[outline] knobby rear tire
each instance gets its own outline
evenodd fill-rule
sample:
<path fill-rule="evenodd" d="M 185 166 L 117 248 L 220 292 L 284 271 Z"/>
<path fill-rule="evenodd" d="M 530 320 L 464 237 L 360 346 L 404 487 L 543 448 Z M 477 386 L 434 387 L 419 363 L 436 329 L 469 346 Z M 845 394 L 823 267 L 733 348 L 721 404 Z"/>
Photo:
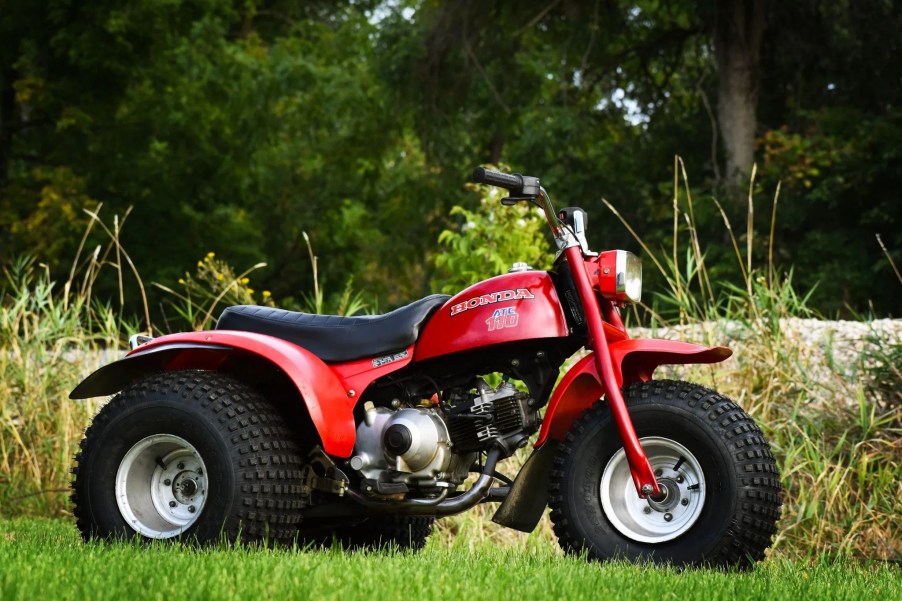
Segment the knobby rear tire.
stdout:
<path fill-rule="evenodd" d="M 642 560 L 671 565 L 748 566 L 763 558 L 775 532 L 782 502 L 782 488 L 775 459 L 759 427 L 737 404 L 712 390 L 685 382 L 661 380 L 633 384 L 623 392 L 632 420 L 654 469 L 661 470 L 658 477 L 668 478 L 674 495 L 658 505 L 638 498 L 632 485 L 614 420 L 606 404 L 600 400 L 574 423 L 565 441 L 559 447 L 549 482 L 549 505 L 556 535 L 564 551 L 601 560 L 617 559 Z"/>
<path fill-rule="evenodd" d="M 201 543 L 230 542 L 293 542 L 301 519 L 301 467 L 304 461 L 295 434 L 287 425 L 276 406 L 258 392 L 231 376 L 214 372 L 182 371 L 154 374 L 127 387 L 101 409 L 86 432 L 77 455 L 71 497 L 78 528 L 85 539 L 132 539 L 169 538 Z"/>

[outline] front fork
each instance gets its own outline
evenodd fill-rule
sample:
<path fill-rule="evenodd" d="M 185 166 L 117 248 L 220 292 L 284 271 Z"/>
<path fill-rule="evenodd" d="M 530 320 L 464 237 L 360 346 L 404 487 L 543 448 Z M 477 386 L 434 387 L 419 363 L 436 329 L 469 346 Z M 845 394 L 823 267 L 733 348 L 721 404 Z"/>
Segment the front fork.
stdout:
<path fill-rule="evenodd" d="M 635 431 L 616 377 L 603 326 L 599 304 L 585 267 L 585 263 L 579 246 L 573 245 L 565 249 L 566 256 L 571 268 L 571 272 L 586 315 L 589 334 L 589 343 L 594 352 L 597 370 L 601 377 L 609 405 L 624 448 L 635 487 L 640 497 L 660 495 L 660 490 L 652 469 Z"/>

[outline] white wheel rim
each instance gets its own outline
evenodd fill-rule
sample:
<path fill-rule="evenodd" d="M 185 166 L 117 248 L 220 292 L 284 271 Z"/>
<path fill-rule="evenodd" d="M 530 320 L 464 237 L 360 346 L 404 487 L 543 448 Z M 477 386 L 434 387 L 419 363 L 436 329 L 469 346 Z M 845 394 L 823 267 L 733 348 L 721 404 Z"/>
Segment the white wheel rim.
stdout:
<path fill-rule="evenodd" d="M 133 446 L 123 457 L 116 475 L 116 501 L 123 518 L 138 533 L 149 538 L 163 539 L 177 536 L 193 525 L 200 515 L 207 497 L 208 484 L 206 467 L 196 448 L 181 437 L 161 434 L 144 438 Z"/>
<path fill-rule="evenodd" d="M 701 515 L 704 505 L 706 493 L 705 477 L 698 460 L 682 445 L 670 439 L 659 437 L 643 437 L 640 441 L 660 485 L 666 489 L 667 496 L 660 501 L 639 498 L 632 478 L 625 452 L 622 448 L 614 454 L 606 466 L 601 479 L 600 490 L 601 503 L 606 515 L 616 529 L 625 536 L 638 542 L 649 543 L 662 543 L 676 538 L 691 528 Z"/>

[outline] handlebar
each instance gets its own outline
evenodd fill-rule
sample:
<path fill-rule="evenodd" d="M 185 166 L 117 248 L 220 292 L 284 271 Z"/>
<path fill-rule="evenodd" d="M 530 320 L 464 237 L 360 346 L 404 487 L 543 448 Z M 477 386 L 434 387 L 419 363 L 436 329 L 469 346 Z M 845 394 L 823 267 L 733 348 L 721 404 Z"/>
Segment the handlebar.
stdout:
<path fill-rule="evenodd" d="M 513 191 L 518 192 L 522 190 L 523 182 L 523 177 L 519 174 L 508 174 L 479 167 L 474 170 L 473 175 L 473 182 L 480 183 L 504 188 Z"/>
<path fill-rule="evenodd" d="M 553 204 L 546 190 L 541 187 L 539 179 L 535 177 L 518 174 L 508 174 L 479 167 L 474 170 L 472 178 L 475 183 L 485 184 L 505 188 L 511 192 L 512 198 L 503 199 L 501 203 L 510 204 L 522 200 L 528 200 L 537 204 L 542 208 L 556 243 L 561 250 L 571 246 L 580 246 L 580 242 L 569 228 L 565 227 L 558 217 L 554 209 Z"/>
<path fill-rule="evenodd" d="M 531 198 L 535 198 L 539 196 L 540 192 L 540 186 L 539 179 L 531 176 L 524 176 L 520 174 L 508 174 L 479 167 L 473 171 L 473 182 L 504 188 L 510 191 L 513 195 Z"/>

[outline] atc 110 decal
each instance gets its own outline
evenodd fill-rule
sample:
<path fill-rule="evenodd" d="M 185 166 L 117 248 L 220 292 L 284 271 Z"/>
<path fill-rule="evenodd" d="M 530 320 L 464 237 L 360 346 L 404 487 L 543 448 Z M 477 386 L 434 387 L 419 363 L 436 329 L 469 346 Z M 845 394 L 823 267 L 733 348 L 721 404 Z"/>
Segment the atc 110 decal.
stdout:
<path fill-rule="evenodd" d="M 504 328 L 513 328 L 517 326 L 519 317 L 514 307 L 503 307 L 494 310 L 492 317 L 486 320 L 489 332 Z"/>
<path fill-rule="evenodd" d="M 452 316 L 458 315 L 466 311 L 487 305 L 502 302 L 526 299 L 534 299 L 535 295 L 526 288 L 519 288 L 515 290 L 511 289 L 494 292 L 474 297 L 463 302 L 455 304 L 451 307 L 450 314 Z"/>

